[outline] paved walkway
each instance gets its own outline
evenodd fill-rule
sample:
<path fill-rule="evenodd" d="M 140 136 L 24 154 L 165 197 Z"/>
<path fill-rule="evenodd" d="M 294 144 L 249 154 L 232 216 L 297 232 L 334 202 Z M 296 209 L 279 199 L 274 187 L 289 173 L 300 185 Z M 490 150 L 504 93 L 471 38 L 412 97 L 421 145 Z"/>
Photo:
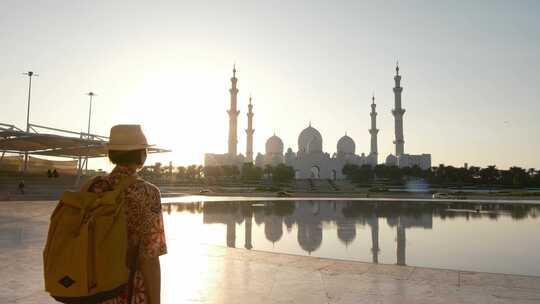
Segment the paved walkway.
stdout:
<path fill-rule="evenodd" d="M 163 303 L 376 303 L 540 303 L 540 277 L 535 277 L 443 270 L 415 267 L 352 262 L 261 252 L 202 245 L 194 248 L 169 247 L 170 254 L 163 257 Z M 0 303 L 56 303 L 43 292 L 41 257 L 41 252 L 45 238 L 49 215 L 55 204 L 44 202 L 0 202 Z"/>

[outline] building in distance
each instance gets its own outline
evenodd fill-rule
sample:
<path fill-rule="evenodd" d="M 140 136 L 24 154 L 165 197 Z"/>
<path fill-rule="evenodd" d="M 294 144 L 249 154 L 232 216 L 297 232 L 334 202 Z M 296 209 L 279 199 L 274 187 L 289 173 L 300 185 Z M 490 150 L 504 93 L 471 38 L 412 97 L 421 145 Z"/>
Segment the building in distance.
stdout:
<path fill-rule="evenodd" d="M 396 64 L 396 75 L 394 76 L 395 86 L 393 89 L 394 93 L 394 109 L 391 111 L 394 117 L 395 131 L 395 138 L 394 142 L 395 148 L 395 155 L 391 154 L 387 156 L 385 164 L 388 166 L 397 166 L 401 168 L 417 166 L 425 170 L 431 168 L 431 154 L 424 153 L 415 155 L 405 153 L 404 145 L 403 118 L 405 110 L 402 106 L 401 94 L 403 90 L 401 86 L 401 75 L 399 75 L 399 65 Z"/>
<path fill-rule="evenodd" d="M 253 137 L 254 133 L 253 124 L 253 107 L 250 95 L 247 115 L 248 121 L 247 134 L 246 157 L 237 153 L 237 119 L 240 112 L 237 108 L 237 98 L 238 90 L 237 86 L 236 69 L 233 67 L 233 76 L 231 80 L 231 87 L 229 91 L 231 96 L 230 107 L 228 111 L 229 119 L 228 153 L 224 154 L 205 154 L 205 166 L 219 166 L 228 165 L 241 166 L 244 162 L 253 163 L 258 167 L 273 166 L 283 164 L 294 167 L 296 179 L 341 179 L 345 177 L 341 171 L 346 164 L 377 166 L 378 162 L 378 132 L 376 120 L 377 115 L 374 95 L 371 100 L 371 127 L 368 131 L 370 135 L 370 151 L 368 155 L 364 153 L 356 154 L 356 145 L 354 140 L 346 134 L 337 141 L 336 152 L 331 155 L 323 150 L 323 138 L 320 132 L 309 123 L 308 127 L 301 131 L 298 137 L 298 145 L 296 153 L 289 147 L 285 153 L 283 141 L 275 134 L 266 140 L 265 154 L 259 153 L 253 160 Z M 425 154 L 413 155 L 404 153 L 403 118 L 405 111 L 402 107 L 401 100 L 402 87 L 400 82 L 399 67 L 396 65 L 395 85 L 394 89 L 395 103 L 392 112 L 395 124 L 395 154 L 390 154 L 386 159 L 385 164 L 390 166 L 407 167 L 418 166 L 423 169 L 429 169 L 431 165 L 431 154 Z"/>

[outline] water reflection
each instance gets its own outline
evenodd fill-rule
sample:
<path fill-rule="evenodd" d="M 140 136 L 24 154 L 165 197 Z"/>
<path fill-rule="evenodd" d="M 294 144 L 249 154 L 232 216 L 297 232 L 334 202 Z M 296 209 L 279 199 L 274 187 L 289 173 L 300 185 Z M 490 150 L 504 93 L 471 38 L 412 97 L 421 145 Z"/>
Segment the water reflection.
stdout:
<path fill-rule="evenodd" d="M 358 227 L 367 226 L 371 233 L 371 243 L 370 254 L 372 263 L 378 263 L 381 250 L 379 243 L 379 220 L 386 221 L 386 225 L 395 231 L 395 263 L 399 265 L 407 265 L 407 230 L 411 228 L 433 229 L 433 219 L 437 218 L 443 221 L 458 219 L 463 219 L 467 221 L 480 220 L 496 221 L 500 218 L 510 218 L 516 221 L 528 218 L 538 218 L 539 206 L 529 205 L 473 204 L 456 202 L 452 204 L 398 203 L 315 201 L 280 201 L 276 202 L 250 203 L 231 202 L 219 203 L 168 204 L 163 207 L 167 213 L 178 212 L 202 213 L 203 224 L 222 224 L 226 226 L 226 246 L 236 248 L 237 230 L 243 223 L 244 241 L 244 249 L 253 249 L 253 220 L 257 226 L 264 226 L 264 238 L 274 245 L 282 240 L 285 226 L 289 235 L 296 226 L 296 240 L 299 247 L 309 255 L 319 250 L 323 242 L 323 230 L 336 231 L 336 236 L 346 248 L 356 241 Z M 323 228 L 328 225 L 335 226 L 335 228 Z"/>

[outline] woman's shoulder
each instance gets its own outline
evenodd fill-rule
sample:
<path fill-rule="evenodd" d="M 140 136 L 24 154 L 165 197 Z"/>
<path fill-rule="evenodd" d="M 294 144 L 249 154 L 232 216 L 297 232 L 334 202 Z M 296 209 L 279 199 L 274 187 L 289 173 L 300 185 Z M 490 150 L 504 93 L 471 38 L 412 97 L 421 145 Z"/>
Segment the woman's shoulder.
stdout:
<path fill-rule="evenodd" d="M 153 214 L 161 214 L 161 196 L 159 188 L 151 183 L 141 179 L 139 179 L 126 189 L 126 198 L 129 209 L 136 210 L 136 213 L 143 215 L 145 217 L 149 217 Z"/>
<path fill-rule="evenodd" d="M 136 194 L 150 197 L 159 199 L 161 195 L 160 192 L 159 188 L 153 184 L 149 182 L 139 178 L 127 189 L 129 194 Z"/>

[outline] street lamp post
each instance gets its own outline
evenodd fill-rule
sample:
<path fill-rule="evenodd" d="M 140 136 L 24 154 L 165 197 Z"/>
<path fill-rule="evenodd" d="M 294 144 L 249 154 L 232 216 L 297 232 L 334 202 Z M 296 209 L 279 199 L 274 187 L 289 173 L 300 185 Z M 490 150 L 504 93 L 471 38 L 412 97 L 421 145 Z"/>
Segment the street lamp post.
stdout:
<path fill-rule="evenodd" d="M 89 100 L 89 105 L 90 103 L 89 110 L 88 128 L 88 135 L 90 135 L 91 116 L 92 108 L 92 101 L 94 96 L 98 96 L 95 93 L 91 92 L 90 92 L 85 95 L 88 95 L 90 97 Z"/>
<path fill-rule="evenodd" d="M 88 124 L 87 135 L 87 139 L 90 139 L 90 129 L 91 123 L 92 105 L 92 101 L 94 96 L 98 96 L 94 93 L 92 92 L 88 92 L 90 93 L 85 94 L 89 96 L 89 113 Z M 85 170 L 86 174 L 88 170 L 88 154 L 86 155 L 85 166 Z"/>
<path fill-rule="evenodd" d="M 36 76 L 34 77 L 40 76 L 32 71 L 27 71 L 29 72 L 23 73 L 23 75 L 27 75 L 29 78 L 28 96 L 27 109 L 27 117 L 26 132 L 30 132 L 30 124 L 29 120 L 30 110 L 31 92 L 32 84 L 32 77 Z M 26 151 L 25 154 L 23 171 L 23 175 L 26 172 L 28 164 L 28 151 Z"/>

